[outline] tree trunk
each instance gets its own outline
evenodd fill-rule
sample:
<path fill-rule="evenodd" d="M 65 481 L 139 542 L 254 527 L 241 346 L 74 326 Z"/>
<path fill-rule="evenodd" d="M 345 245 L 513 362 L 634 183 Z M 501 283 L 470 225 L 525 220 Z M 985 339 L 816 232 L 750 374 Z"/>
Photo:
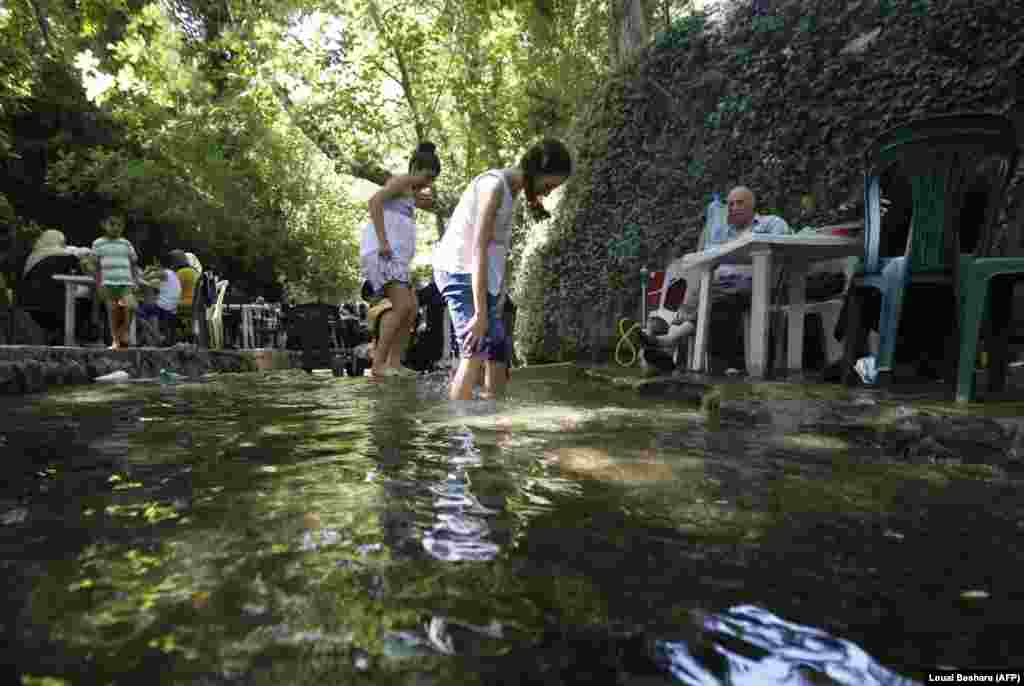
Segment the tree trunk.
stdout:
<path fill-rule="evenodd" d="M 610 0 L 609 21 L 609 53 L 612 69 L 629 61 L 648 42 L 656 0 Z"/>

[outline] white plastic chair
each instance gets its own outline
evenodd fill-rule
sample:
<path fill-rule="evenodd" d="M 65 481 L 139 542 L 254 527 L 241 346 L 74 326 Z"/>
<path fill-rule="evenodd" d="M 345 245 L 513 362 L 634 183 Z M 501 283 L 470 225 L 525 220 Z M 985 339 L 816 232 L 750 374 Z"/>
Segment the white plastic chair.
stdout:
<path fill-rule="evenodd" d="M 825 353 L 825 365 L 827 366 L 841 359 L 843 354 L 843 343 L 834 338 L 833 333 L 842 309 L 842 298 L 823 301 L 810 302 L 798 307 L 802 311 L 799 316 L 817 313 L 821 317 L 823 333 L 822 347 Z M 788 338 L 781 329 L 775 337 L 774 366 L 778 369 L 785 369 L 789 367 L 788 352 Z M 742 326 L 745 360 L 749 370 L 751 363 L 749 340 L 750 315 L 749 310 L 744 310 L 742 317 Z M 782 313 L 783 317 L 780 326 L 788 328 L 788 318 L 795 315 L 796 306 L 778 305 L 770 307 L 770 313 Z"/>
<path fill-rule="evenodd" d="M 217 298 L 215 304 L 207 308 L 207 318 L 210 341 L 210 349 L 222 349 L 224 342 L 223 317 L 223 302 L 229 283 L 226 279 L 217 283 Z"/>

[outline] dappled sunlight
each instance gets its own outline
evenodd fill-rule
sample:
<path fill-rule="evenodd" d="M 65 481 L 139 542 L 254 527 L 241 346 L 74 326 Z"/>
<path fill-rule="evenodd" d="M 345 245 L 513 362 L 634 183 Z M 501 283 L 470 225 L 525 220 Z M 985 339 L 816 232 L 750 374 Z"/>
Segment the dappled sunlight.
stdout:
<path fill-rule="evenodd" d="M 850 445 L 847 441 L 836 437 L 819 434 L 800 433 L 796 434 L 789 434 L 777 438 L 776 442 L 786 448 L 806 450 L 835 451 L 849 450 Z"/>
<path fill-rule="evenodd" d="M 688 421 L 699 421 L 702 415 L 697 408 L 652 403 L 649 407 L 639 408 L 611 406 L 591 408 L 544 403 L 498 407 L 492 413 L 453 413 L 445 408 L 431 410 L 422 416 L 424 421 L 435 426 L 445 426 L 543 433 L 588 432 L 606 432 L 621 429 L 635 430 L 645 426 L 655 430 L 681 427 Z"/>
<path fill-rule="evenodd" d="M 676 474 L 672 466 L 650 454 L 640 456 L 633 458 L 613 458 L 608 451 L 590 446 L 552 448 L 544 452 L 544 459 L 550 463 L 557 465 L 561 470 L 578 475 L 605 481 L 629 484 L 657 483 L 673 479 Z"/>

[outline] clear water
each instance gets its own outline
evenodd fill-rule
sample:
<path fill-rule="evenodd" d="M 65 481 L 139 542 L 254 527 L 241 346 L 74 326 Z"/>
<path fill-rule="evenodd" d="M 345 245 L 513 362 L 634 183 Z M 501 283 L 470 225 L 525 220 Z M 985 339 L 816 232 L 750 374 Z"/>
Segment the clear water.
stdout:
<path fill-rule="evenodd" d="M 706 430 L 700 411 L 564 376 L 522 378 L 504 403 L 450 404 L 441 379 L 366 381 L 295 372 L 223 376 L 197 383 L 96 385 L 4 401 L 0 441 L 5 478 L 0 495 L 0 556 L 8 590 L 2 609 L 4 683 L 59 684 L 521 684 L 533 683 L 836 684 L 849 685 L 923 683 L 925 666 L 1019 665 L 1024 596 L 1020 587 L 1024 517 L 1018 482 L 992 472 L 918 467 L 866 459 L 869 449 L 801 431 L 802 413 L 813 414 L 825 401 L 809 400 L 749 421 L 724 416 L 718 431 Z"/>

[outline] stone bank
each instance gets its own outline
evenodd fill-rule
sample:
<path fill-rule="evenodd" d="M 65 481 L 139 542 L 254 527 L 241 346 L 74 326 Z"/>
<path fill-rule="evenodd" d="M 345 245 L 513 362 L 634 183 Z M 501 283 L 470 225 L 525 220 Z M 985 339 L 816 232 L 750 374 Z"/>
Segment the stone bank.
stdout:
<path fill-rule="evenodd" d="M 188 377 L 196 377 L 209 373 L 251 372 L 261 370 L 300 367 L 301 353 L 281 350 L 208 350 L 182 346 L 170 348 L 132 348 L 116 351 L 103 348 L 31 346 L 0 346 L 0 394 L 16 394 L 41 392 L 51 387 L 70 384 L 88 383 L 98 377 L 118 371 L 125 371 L 135 378 L 156 378 L 162 368 Z"/>

